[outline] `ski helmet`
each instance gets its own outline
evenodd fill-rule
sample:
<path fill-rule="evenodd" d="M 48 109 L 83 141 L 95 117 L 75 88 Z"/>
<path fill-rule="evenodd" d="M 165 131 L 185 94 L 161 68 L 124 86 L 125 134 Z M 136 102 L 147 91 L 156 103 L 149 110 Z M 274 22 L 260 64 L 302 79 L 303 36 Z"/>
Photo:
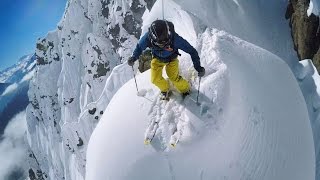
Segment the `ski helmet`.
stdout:
<path fill-rule="evenodd" d="M 153 44 L 157 46 L 162 48 L 166 46 L 170 43 L 170 38 L 171 34 L 169 28 L 168 22 L 164 20 L 155 20 L 151 25 L 149 28 L 149 34 L 152 45 Z"/>

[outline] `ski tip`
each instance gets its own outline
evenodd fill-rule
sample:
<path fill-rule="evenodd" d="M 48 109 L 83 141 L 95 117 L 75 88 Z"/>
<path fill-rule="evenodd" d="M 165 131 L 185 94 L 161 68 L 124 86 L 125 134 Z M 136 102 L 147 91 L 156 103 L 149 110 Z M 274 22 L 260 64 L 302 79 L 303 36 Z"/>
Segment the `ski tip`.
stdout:
<path fill-rule="evenodd" d="M 144 144 L 147 145 L 149 145 L 151 141 L 149 139 L 145 139 L 147 140 L 144 140 Z"/>
<path fill-rule="evenodd" d="M 176 145 L 175 143 L 171 143 L 170 145 L 173 149 L 174 147 L 175 149 Z"/>

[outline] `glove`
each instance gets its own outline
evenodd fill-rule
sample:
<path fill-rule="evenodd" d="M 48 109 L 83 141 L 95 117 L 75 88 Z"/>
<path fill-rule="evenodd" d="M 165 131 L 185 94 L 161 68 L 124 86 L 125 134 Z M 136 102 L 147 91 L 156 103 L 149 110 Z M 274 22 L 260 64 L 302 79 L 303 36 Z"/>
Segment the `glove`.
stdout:
<path fill-rule="evenodd" d="M 200 66 L 200 67 L 198 70 L 197 68 L 198 74 L 199 77 L 203 77 L 205 74 L 205 68 L 204 68 Z"/>
<path fill-rule="evenodd" d="M 133 66 L 135 61 L 136 60 L 132 57 L 130 57 L 127 62 L 129 66 Z"/>

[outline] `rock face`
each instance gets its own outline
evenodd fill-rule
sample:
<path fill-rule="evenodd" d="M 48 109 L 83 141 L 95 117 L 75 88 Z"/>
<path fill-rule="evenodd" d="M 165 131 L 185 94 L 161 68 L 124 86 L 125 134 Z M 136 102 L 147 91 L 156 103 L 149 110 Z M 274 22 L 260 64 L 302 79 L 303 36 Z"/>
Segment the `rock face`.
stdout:
<path fill-rule="evenodd" d="M 290 0 L 287 9 L 285 17 L 290 20 L 289 24 L 291 28 L 292 37 L 294 42 L 294 47 L 297 52 L 298 56 L 300 60 L 307 59 L 312 59 L 319 72 L 320 68 L 320 53 L 319 49 L 320 41 L 319 17 L 318 17 L 313 14 L 309 16 L 307 14 L 307 10 L 309 6 L 310 0 Z"/>
<path fill-rule="evenodd" d="M 130 55 L 141 34 L 142 16 L 153 5 L 154 1 L 145 0 L 68 0 L 65 11 L 56 31 L 51 32 L 44 38 L 38 40 L 36 47 L 37 66 L 35 72 L 35 77 L 30 84 L 29 98 L 30 104 L 27 109 L 28 140 L 31 150 L 29 157 L 29 178 L 33 180 L 44 179 L 79 180 L 84 179 L 85 174 L 86 154 L 87 145 L 92 132 L 117 88 L 128 80 L 126 73 L 133 73 L 120 67 L 115 73 L 121 73 L 123 78 L 109 81 L 112 70 Z M 102 93 L 105 87 L 105 83 L 108 88 L 105 94 Z"/>

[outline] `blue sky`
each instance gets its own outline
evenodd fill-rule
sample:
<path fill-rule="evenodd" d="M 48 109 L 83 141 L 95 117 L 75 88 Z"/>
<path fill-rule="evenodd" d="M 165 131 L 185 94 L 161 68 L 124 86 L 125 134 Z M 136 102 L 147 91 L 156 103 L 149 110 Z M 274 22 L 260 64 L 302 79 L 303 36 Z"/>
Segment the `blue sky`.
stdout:
<path fill-rule="evenodd" d="M 35 45 L 38 38 L 46 37 L 47 32 L 56 29 L 58 23 L 63 15 L 63 14 L 67 0 L 0 0 L 0 37 L 0 71 L 12 65 L 18 61 L 20 57 L 24 55 L 33 53 L 35 49 Z"/>

